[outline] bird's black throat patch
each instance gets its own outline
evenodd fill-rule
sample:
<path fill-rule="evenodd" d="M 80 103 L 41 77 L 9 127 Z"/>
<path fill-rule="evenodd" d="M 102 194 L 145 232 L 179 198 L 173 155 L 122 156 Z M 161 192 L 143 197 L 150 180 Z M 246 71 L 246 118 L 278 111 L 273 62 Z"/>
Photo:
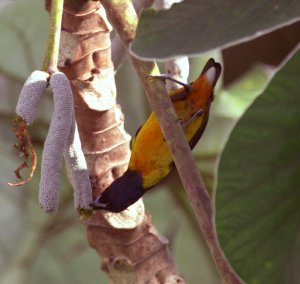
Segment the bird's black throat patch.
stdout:
<path fill-rule="evenodd" d="M 128 169 L 122 176 L 118 178 L 108 187 L 105 190 L 90 206 L 96 209 L 100 209 L 107 210 L 113 212 L 121 212 L 141 198 L 145 192 L 145 190 L 142 185 L 142 180 L 141 176 L 138 172 L 134 171 Z"/>

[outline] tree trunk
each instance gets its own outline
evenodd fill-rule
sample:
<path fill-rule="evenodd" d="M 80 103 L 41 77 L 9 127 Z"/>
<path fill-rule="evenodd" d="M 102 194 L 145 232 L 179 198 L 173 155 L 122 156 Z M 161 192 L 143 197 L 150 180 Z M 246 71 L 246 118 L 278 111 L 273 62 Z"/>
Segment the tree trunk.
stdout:
<path fill-rule="evenodd" d="M 114 70 L 111 58 L 111 50 L 110 33 L 112 29 L 106 17 L 105 10 L 99 1 L 73 0 L 66 0 L 63 14 L 59 61 L 59 67 L 69 78 L 73 92 L 76 117 L 83 150 L 88 164 L 93 191 L 94 198 L 98 195 L 115 179 L 122 175 L 127 168 L 130 155 L 129 143 L 130 137 L 124 129 L 124 118 L 119 105 L 116 104 L 116 91 L 114 77 Z M 168 245 L 168 240 L 159 234 L 152 223 L 149 214 L 145 212 L 141 199 L 128 210 L 117 214 L 108 212 L 98 211 L 89 219 L 84 219 L 83 223 L 87 226 L 87 236 L 89 244 L 101 256 L 102 268 L 108 275 L 111 283 L 183 283 L 184 281 L 176 269 Z M 49 9 L 50 0 L 46 0 L 46 8 Z"/>

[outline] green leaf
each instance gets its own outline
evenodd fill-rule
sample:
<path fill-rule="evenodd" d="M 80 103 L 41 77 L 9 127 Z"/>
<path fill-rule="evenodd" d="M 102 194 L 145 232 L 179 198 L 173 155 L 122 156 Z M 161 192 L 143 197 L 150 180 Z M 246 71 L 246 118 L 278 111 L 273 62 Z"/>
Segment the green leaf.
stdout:
<path fill-rule="evenodd" d="M 221 157 L 216 198 L 216 225 L 221 245 L 228 258 L 241 277 L 249 284 L 272 283 L 300 283 L 298 272 L 300 264 L 300 187 L 300 114 L 299 110 L 300 102 L 300 82 L 299 78 L 300 52 L 299 50 L 274 77 L 262 96 L 258 97 L 238 123 L 233 131 Z"/>
<path fill-rule="evenodd" d="M 231 0 L 224 1 L 220 0 L 210 1 L 186 0 L 179 4 L 174 4 L 171 9 L 163 11 L 147 10 L 143 11 L 138 25 L 136 37 L 132 45 L 132 52 L 138 56 L 143 58 L 160 59 L 181 55 L 199 54 L 213 49 L 235 44 L 237 42 L 248 40 L 252 37 L 268 32 L 271 30 L 295 21 L 300 17 L 300 1 L 272 0 L 239 1 Z"/>

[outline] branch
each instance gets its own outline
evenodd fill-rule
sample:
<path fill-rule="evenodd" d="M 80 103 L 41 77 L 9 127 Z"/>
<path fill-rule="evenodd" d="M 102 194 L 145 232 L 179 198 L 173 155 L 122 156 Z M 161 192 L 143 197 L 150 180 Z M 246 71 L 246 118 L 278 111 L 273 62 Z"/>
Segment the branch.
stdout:
<path fill-rule="evenodd" d="M 121 67 L 126 55 L 127 55 L 127 51 L 123 44 L 123 43 L 118 34 L 116 34 L 114 38 L 112 40 L 112 47 L 111 45 L 112 51 L 112 60 L 114 67 L 115 72 Z M 132 0 L 136 12 L 138 16 L 139 16 L 142 10 L 151 6 L 152 5 L 154 0 Z"/>
<path fill-rule="evenodd" d="M 205 239 L 222 278 L 225 283 L 243 283 L 241 281 L 225 257 L 220 247 L 216 234 L 214 219 L 214 212 L 213 207 L 202 178 L 198 170 L 181 126 L 162 82 L 158 80 L 152 80 L 148 82 L 145 79 L 146 76 L 158 72 L 158 68 L 156 64 L 152 62 L 144 62 L 132 56 L 130 57 L 142 82 L 147 96 L 153 110 L 159 122 L 164 135 L 172 153 L 176 167 L 189 198 Z M 102 0 L 101 2 L 104 6 L 113 25 L 126 47 L 128 48 L 135 35 L 137 23 L 137 17 L 133 7 L 131 1 L 123 1 L 121 6 L 120 1 L 114 0 Z"/>

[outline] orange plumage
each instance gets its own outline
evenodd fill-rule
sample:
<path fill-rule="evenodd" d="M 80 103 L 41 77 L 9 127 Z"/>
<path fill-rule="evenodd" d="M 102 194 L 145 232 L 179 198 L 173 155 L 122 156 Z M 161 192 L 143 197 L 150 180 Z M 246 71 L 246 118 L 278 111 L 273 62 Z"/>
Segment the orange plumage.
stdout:
<path fill-rule="evenodd" d="M 151 113 L 149 117 L 137 133 L 131 144 L 131 156 L 127 171 L 121 177 L 116 180 L 105 190 L 103 194 L 96 199 L 91 206 L 97 209 L 104 209 L 115 212 L 119 212 L 125 209 L 140 198 L 146 190 L 151 188 L 157 184 L 174 168 L 172 155 L 169 149 L 161 131 L 160 126 L 154 113 Z M 208 120 L 210 105 L 213 99 L 213 90 L 221 72 L 221 65 L 210 58 L 199 77 L 192 83 L 174 91 L 169 94 L 178 117 L 182 122 L 186 138 L 192 150 L 202 135 Z M 166 80 L 171 78 L 159 76 L 158 77 Z"/>

